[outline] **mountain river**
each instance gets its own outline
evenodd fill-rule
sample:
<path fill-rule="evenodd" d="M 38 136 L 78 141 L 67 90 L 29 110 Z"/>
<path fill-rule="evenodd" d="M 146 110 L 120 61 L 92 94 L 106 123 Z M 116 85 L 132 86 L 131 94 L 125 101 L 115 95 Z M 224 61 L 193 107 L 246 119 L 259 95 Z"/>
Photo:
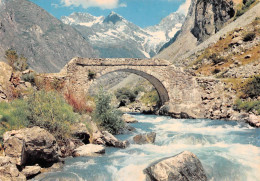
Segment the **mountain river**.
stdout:
<path fill-rule="evenodd" d="M 119 135 L 116 137 L 122 140 L 128 139 L 131 143 L 130 147 L 125 149 L 107 148 L 105 155 L 97 157 L 84 157 L 70 158 L 66 159 L 64 167 L 61 171 L 42 175 L 37 179 L 44 181 L 59 180 L 115 181 L 141 181 L 145 180 L 145 176 L 142 171 L 151 163 L 165 157 L 173 156 L 183 151 L 187 150 L 193 152 L 200 159 L 208 177 L 208 180 L 215 181 L 260 181 L 260 129 L 253 128 L 246 124 L 242 123 L 200 119 L 192 120 L 177 120 L 169 117 L 152 115 L 134 114 L 133 116 L 140 122 L 131 125 L 137 129 L 135 133 L 127 135 Z M 133 136 L 140 133 L 152 132 L 157 132 L 155 144 L 139 145 L 135 144 L 131 141 Z"/>

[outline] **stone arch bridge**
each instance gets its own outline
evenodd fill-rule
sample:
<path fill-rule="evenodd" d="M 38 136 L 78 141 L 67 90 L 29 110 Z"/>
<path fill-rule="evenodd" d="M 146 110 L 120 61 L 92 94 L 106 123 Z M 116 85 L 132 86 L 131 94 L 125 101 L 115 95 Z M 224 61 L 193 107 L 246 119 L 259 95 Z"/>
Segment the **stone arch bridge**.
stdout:
<path fill-rule="evenodd" d="M 65 80 L 65 85 L 72 87 L 75 92 L 83 92 L 87 93 L 90 86 L 96 79 L 109 73 L 118 71 L 134 73 L 146 79 L 154 86 L 157 91 L 160 98 L 162 104 L 173 103 L 177 107 L 181 107 L 185 109 L 187 106 L 196 105 L 200 102 L 201 99 L 199 95 L 200 93 L 196 81 L 193 77 L 186 73 L 180 68 L 176 67 L 169 62 L 165 60 L 159 59 L 144 59 L 122 58 L 107 59 L 95 58 L 74 58 L 64 67 L 58 75 Z M 96 77 L 93 79 L 91 78 Z"/>

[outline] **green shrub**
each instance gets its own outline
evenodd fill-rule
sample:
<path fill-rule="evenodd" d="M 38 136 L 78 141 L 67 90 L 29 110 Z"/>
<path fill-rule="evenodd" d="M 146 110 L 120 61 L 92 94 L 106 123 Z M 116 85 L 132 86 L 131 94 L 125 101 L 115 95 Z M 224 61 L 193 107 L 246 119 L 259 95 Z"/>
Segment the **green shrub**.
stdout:
<path fill-rule="evenodd" d="M 156 90 L 154 88 L 153 90 L 144 94 L 144 96 L 142 96 L 141 100 L 144 104 L 149 105 L 147 104 L 154 105 L 158 105 L 160 103 L 160 99 Z"/>
<path fill-rule="evenodd" d="M 137 86 L 134 90 L 134 94 L 138 95 L 140 92 L 145 92 L 145 90 L 143 86 Z"/>
<path fill-rule="evenodd" d="M 115 92 L 115 95 L 118 101 L 129 100 L 130 102 L 134 102 L 139 92 L 138 93 L 138 89 L 134 90 L 134 91 L 129 89 L 129 88 L 124 87 L 119 89 Z"/>
<path fill-rule="evenodd" d="M 108 131 L 113 134 L 117 134 L 119 130 L 123 127 L 124 127 L 124 123 L 121 117 L 122 117 L 122 112 L 121 112 L 111 105 L 111 95 L 107 93 L 102 89 L 101 88 L 97 96 L 96 97 L 96 108 L 94 111 L 94 120 L 102 127 Z"/>
<path fill-rule="evenodd" d="M 246 11 L 246 10 L 242 8 L 242 9 L 237 10 L 236 17 L 242 16 Z"/>
<path fill-rule="evenodd" d="M 238 99 L 235 104 L 236 109 L 239 110 L 243 110 L 247 112 L 250 112 L 255 110 L 259 116 L 260 114 L 260 102 L 259 100 L 255 101 L 243 101 L 240 99 Z"/>
<path fill-rule="evenodd" d="M 90 70 L 88 72 L 88 79 L 91 80 L 95 79 L 96 77 L 96 73 L 94 71 Z"/>
<path fill-rule="evenodd" d="M 248 1 L 244 2 L 244 4 L 241 9 L 237 10 L 236 16 L 238 17 L 244 14 L 256 0 L 246 0 Z"/>
<path fill-rule="evenodd" d="M 27 69 L 28 69 L 27 58 L 25 58 L 22 54 L 20 57 L 14 49 L 10 49 L 5 52 L 5 57 L 8 63 L 14 70 L 23 71 Z"/>
<path fill-rule="evenodd" d="M 226 62 L 226 59 L 224 57 L 217 55 L 219 54 L 213 53 L 210 57 L 212 60 L 214 64 L 215 65 L 222 62 Z"/>
<path fill-rule="evenodd" d="M 76 117 L 72 107 L 68 105 L 62 96 L 55 92 L 36 91 L 30 94 L 27 99 L 17 99 L 10 103 L 0 102 L 0 139 L 1 139 L 3 132 L 15 129 L 19 129 L 25 127 L 39 126 L 47 130 L 55 136 L 59 140 L 63 139 L 70 135 L 70 125 L 76 121 Z"/>
<path fill-rule="evenodd" d="M 247 0 L 244 6 L 242 7 L 245 9 L 249 9 L 249 7 L 257 0 Z"/>
<path fill-rule="evenodd" d="M 22 80 L 27 81 L 25 82 L 29 82 L 33 85 L 35 85 L 35 78 L 36 74 L 33 72 L 31 72 L 27 74 L 23 74 L 22 76 Z"/>
<path fill-rule="evenodd" d="M 23 56 L 20 56 L 18 60 L 15 62 L 14 66 L 15 70 L 21 71 L 25 71 L 29 67 L 27 63 L 27 58 L 22 55 Z"/>
<path fill-rule="evenodd" d="M 246 96 L 253 98 L 260 96 L 260 76 L 256 76 L 244 86 L 243 91 Z"/>
<path fill-rule="evenodd" d="M 254 32 L 250 32 L 248 33 L 244 36 L 243 41 L 247 42 L 250 41 L 255 40 L 253 39 L 257 36 L 256 35 Z"/>
<path fill-rule="evenodd" d="M 29 126 L 29 122 L 27 118 L 28 114 L 28 109 L 26 102 L 18 99 L 10 103 L 2 102 L 0 102 L 0 142 L 2 142 L 2 136 L 4 132 L 9 131 L 14 129 L 18 129 Z"/>
<path fill-rule="evenodd" d="M 70 133 L 70 125 L 74 122 L 76 121 L 76 117 L 71 106 L 67 104 L 63 97 L 56 92 L 36 91 L 29 96 L 27 102 L 29 115 L 28 113 L 29 126 L 38 126 L 46 129 L 51 133 L 58 139 L 62 139 L 67 137 Z"/>

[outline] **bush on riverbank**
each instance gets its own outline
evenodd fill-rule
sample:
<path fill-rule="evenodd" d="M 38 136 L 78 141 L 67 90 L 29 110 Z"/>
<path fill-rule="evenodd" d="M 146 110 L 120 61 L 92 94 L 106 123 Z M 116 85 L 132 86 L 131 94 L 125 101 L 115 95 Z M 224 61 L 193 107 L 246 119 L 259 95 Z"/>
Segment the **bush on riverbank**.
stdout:
<path fill-rule="evenodd" d="M 101 88 L 97 96 L 96 97 L 96 108 L 93 115 L 94 115 L 94 119 L 100 126 L 108 131 L 113 134 L 117 134 L 119 130 L 123 127 L 124 127 L 124 123 L 121 117 L 122 117 L 122 112 L 121 112 L 111 105 L 111 95 L 103 90 Z"/>
<path fill-rule="evenodd" d="M 14 129 L 18 129 L 29 126 L 29 122 L 27 118 L 28 114 L 28 108 L 26 102 L 22 100 L 18 100 L 18 99 L 10 103 L 2 102 L 0 102 L 0 143 L 2 143 L 2 137 L 4 133 L 4 132 L 9 131 Z"/>
<path fill-rule="evenodd" d="M 260 102 L 259 100 L 253 101 L 244 101 L 240 99 L 238 99 L 235 104 L 236 109 L 241 110 L 243 110 L 247 112 L 254 112 L 258 114 L 259 116 L 260 114 Z"/>
<path fill-rule="evenodd" d="M 72 123 L 76 121 L 76 116 L 71 106 L 67 104 L 63 97 L 56 92 L 37 91 L 30 94 L 27 99 L 17 99 L 10 103 L 2 102 L 0 104 L 0 141 L 4 132 L 15 129 L 19 129 L 25 127 L 40 126 L 38 127 L 44 128 L 54 135 L 58 140 L 66 138 L 70 133 L 70 127 Z"/>
<path fill-rule="evenodd" d="M 243 91 L 246 97 L 254 98 L 258 98 L 256 97 L 260 96 L 260 76 L 255 76 L 250 80 L 249 80 L 245 86 L 244 85 Z"/>
<path fill-rule="evenodd" d="M 76 117 L 71 106 L 67 104 L 63 97 L 56 92 L 48 91 L 50 92 L 42 91 L 38 91 L 33 93 L 29 96 L 29 97 L 27 101 L 28 109 L 29 115 L 28 113 L 29 126 L 38 126 L 44 128 L 54 135 L 57 139 L 62 139 L 66 137 L 70 134 L 70 125 L 76 121 Z"/>
<path fill-rule="evenodd" d="M 64 96 L 68 104 L 69 104 L 73 107 L 73 111 L 81 114 L 92 113 L 93 111 L 93 106 L 92 108 L 89 104 L 88 106 L 88 101 L 86 95 L 85 96 L 83 92 L 82 94 L 77 96 L 73 91 L 69 89 L 67 93 L 64 94 Z"/>

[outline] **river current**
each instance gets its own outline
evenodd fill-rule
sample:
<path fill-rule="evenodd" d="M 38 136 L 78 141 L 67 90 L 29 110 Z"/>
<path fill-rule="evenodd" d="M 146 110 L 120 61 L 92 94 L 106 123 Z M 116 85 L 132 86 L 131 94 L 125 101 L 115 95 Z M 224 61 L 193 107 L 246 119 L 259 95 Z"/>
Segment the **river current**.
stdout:
<path fill-rule="evenodd" d="M 117 181 L 141 181 L 145 180 L 145 176 L 142 171 L 153 162 L 165 157 L 173 156 L 185 150 L 193 152 L 200 160 L 207 174 L 208 180 L 215 181 L 260 181 L 260 129 L 253 128 L 246 124 L 235 122 L 229 122 L 218 120 L 206 120 L 202 119 L 188 120 L 178 120 L 162 116 L 135 114 L 134 117 L 140 122 L 131 125 L 137 129 L 135 133 L 127 135 L 119 135 L 116 137 L 122 140 L 128 139 L 131 143 L 130 147 L 124 149 L 110 148 L 106 148 L 106 154 L 98 157 L 86 157 L 70 158 L 66 159 L 64 168 L 58 172 L 43 174 L 39 180 L 47 181 L 54 180 L 58 180 Z M 157 132 L 155 144 L 139 145 L 135 144 L 131 141 L 133 136 L 140 133 L 152 132 Z"/>

